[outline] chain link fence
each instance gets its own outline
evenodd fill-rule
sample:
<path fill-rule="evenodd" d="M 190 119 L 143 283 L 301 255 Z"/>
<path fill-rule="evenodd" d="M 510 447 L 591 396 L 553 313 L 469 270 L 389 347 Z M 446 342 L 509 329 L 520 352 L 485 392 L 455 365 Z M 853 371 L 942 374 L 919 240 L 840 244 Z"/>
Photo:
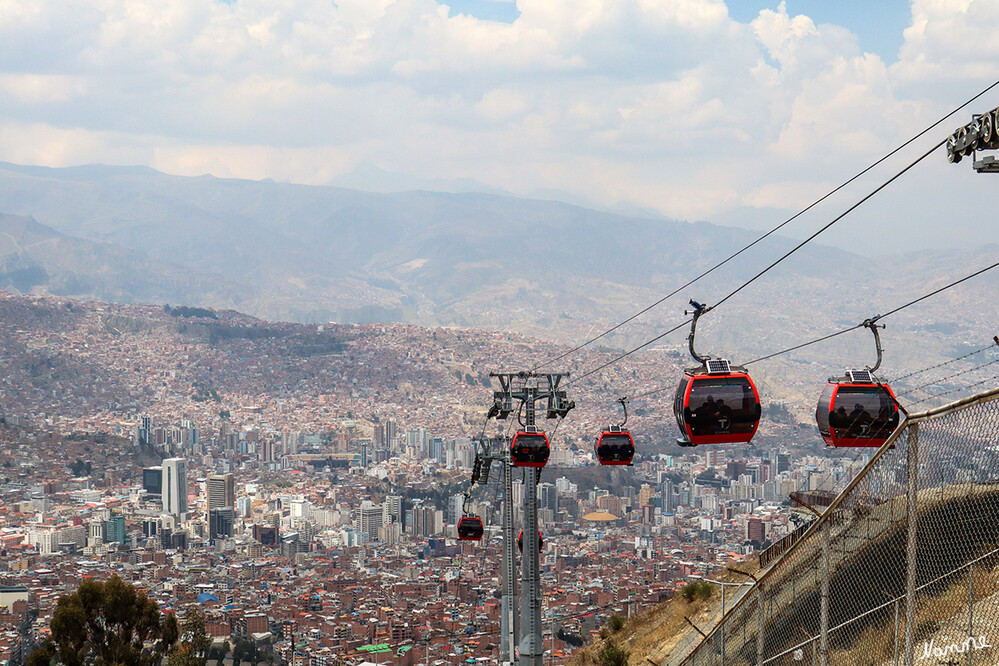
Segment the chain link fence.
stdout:
<path fill-rule="evenodd" d="M 841 494 L 729 609 L 707 636 L 680 662 L 685 666 L 830 666 L 837 665 L 880 666 L 992 666 L 999 663 L 999 388 L 936 409 L 909 415 Z"/>

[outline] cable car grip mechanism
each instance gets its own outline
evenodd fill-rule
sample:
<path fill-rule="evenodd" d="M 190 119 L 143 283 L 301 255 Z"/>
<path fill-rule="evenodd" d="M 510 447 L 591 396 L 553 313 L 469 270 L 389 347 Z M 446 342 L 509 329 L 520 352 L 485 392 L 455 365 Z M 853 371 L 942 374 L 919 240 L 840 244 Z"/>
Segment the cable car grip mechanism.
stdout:
<path fill-rule="evenodd" d="M 689 351 L 694 360 L 703 365 L 706 365 L 707 361 L 712 357 L 708 356 L 701 356 L 695 350 L 694 343 L 698 318 L 712 309 L 711 307 L 700 303 L 692 299 L 689 302 L 694 309 L 690 311 L 684 310 L 684 315 L 692 314 L 691 326 L 691 330 L 688 336 Z"/>

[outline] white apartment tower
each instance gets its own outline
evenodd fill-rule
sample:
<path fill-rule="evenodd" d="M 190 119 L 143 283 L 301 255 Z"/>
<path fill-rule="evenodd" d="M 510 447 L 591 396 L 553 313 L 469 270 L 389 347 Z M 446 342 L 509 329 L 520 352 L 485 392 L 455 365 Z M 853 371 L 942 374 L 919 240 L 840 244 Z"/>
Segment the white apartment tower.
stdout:
<path fill-rule="evenodd" d="M 182 521 L 186 519 L 186 514 L 188 509 L 187 500 L 187 486 L 186 460 L 182 458 L 169 458 L 162 461 L 162 505 L 164 513 L 177 517 Z"/>

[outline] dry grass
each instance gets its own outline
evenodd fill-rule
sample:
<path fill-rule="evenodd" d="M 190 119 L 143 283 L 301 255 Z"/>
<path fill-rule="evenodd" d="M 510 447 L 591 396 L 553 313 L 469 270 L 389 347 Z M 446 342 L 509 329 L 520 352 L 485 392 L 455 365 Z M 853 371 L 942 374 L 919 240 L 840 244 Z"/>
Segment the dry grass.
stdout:
<path fill-rule="evenodd" d="M 678 593 L 672 598 L 627 621 L 620 631 L 612 635 L 614 641 L 630 650 L 629 665 L 648 665 L 665 663 L 675 650 L 696 636 L 696 632 L 684 618 L 689 617 L 702 631 L 709 632 L 721 617 L 721 595 L 719 586 L 713 586 L 713 593 L 710 599 L 688 602 Z M 568 666 L 590 666 L 598 663 L 597 656 L 605 641 L 600 640 L 575 652 Z M 726 571 L 710 577 L 728 582 L 744 582 L 750 579 L 734 573 Z M 754 559 L 738 565 L 741 570 L 757 574 L 759 570 L 758 560 Z M 728 590 L 730 606 L 732 589 Z"/>

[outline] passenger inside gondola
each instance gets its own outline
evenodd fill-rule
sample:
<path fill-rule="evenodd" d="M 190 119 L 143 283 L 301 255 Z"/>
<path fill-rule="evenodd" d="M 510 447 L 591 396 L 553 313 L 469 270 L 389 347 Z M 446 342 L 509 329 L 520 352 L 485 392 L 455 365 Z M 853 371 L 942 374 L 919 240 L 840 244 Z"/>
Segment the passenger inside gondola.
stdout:
<path fill-rule="evenodd" d="M 837 409 L 829 414 L 829 423 L 832 428 L 844 428 L 848 426 L 849 422 L 849 416 L 844 406 L 839 406 Z"/>
<path fill-rule="evenodd" d="M 894 429 L 898 422 L 898 414 L 890 397 L 879 390 L 853 394 L 841 389 L 844 399 L 852 398 L 855 402 L 849 415 L 841 404 L 830 416 L 830 426 L 837 429 L 841 432 L 840 436 L 853 439 L 886 438 Z"/>
<path fill-rule="evenodd" d="M 719 398 L 716 403 L 716 422 L 718 430 L 723 431 L 729 431 L 732 425 L 732 417 L 733 413 L 731 407 L 725 404 L 724 399 Z"/>
<path fill-rule="evenodd" d="M 752 432 L 755 422 L 755 398 L 749 385 L 727 379 L 720 379 L 701 380 L 692 387 L 689 402 L 692 418 L 689 422 L 693 436 Z"/>

